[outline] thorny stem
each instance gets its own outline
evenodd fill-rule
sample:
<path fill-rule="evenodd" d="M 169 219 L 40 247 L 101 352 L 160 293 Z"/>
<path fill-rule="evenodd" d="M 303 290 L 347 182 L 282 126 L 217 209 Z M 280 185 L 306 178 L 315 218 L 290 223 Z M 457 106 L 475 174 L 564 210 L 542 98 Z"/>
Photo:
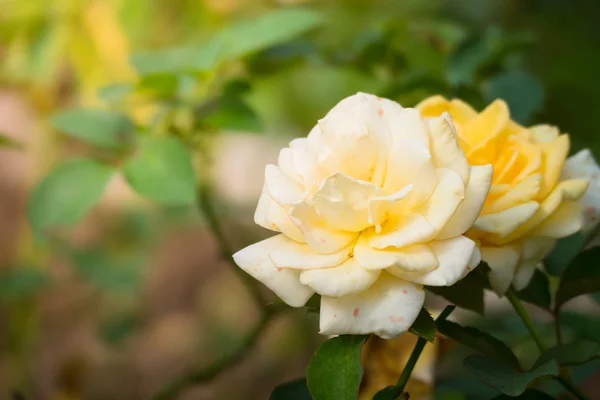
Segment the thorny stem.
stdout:
<path fill-rule="evenodd" d="M 510 287 L 506 294 L 509 301 L 527 328 L 541 353 L 545 352 L 547 348 L 540 334 L 531 318 L 528 314 L 523 305 L 517 296 L 514 288 Z M 569 376 L 563 372 L 556 379 L 579 400 L 590 400 L 590 398 L 578 387 L 574 384 Z M 560 336 L 560 328 L 557 328 L 557 335 Z M 556 322 L 558 325 L 558 318 Z"/>
<path fill-rule="evenodd" d="M 408 381 L 419 358 L 427 342 L 427 340 L 421 337 L 419 337 L 410 357 L 405 366 L 398 380 L 396 385 L 398 396 L 403 392 Z M 452 311 L 453 311 L 454 307 L 450 306 L 446 307 L 436 320 L 437 321 L 442 321 L 446 319 Z"/>

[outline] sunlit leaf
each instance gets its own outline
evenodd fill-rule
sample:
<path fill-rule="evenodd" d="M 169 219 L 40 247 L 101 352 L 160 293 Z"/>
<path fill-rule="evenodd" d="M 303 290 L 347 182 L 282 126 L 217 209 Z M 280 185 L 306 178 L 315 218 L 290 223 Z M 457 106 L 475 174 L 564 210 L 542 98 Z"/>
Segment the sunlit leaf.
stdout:
<path fill-rule="evenodd" d="M 87 142 L 94 145 L 114 149 L 119 149 L 131 142 L 134 124 L 125 116 L 121 114 L 104 110 L 92 109 L 72 109 L 52 115 L 50 121 L 53 127 L 62 133 Z"/>
<path fill-rule="evenodd" d="M 476 355 L 472 355 L 465 359 L 464 364 L 468 371 L 483 382 L 510 396 L 518 396 L 525 392 L 528 386 L 533 380 L 544 377 L 556 376 L 560 373 L 558 364 L 553 359 L 527 372 L 521 372 L 519 369 L 505 365 L 484 356 Z"/>
<path fill-rule="evenodd" d="M 314 400 L 356 400 L 363 373 L 363 368 L 361 364 L 361 349 L 368 336 L 357 336 L 343 335 L 328 340 L 319 347 L 310 361 L 307 372 L 307 381 L 310 392 Z"/>
<path fill-rule="evenodd" d="M 29 200 L 28 209 L 29 218 L 35 232 L 42 233 L 49 228 L 73 225 L 79 221 L 100 199 L 105 187 L 116 169 L 89 159 L 81 159 L 63 163 L 53 169 L 35 188 Z"/>
<path fill-rule="evenodd" d="M 180 141 L 173 137 L 142 137 L 135 154 L 124 166 L 124 172 L 128 182 L 136 192 L 145 197 L 158 203 L 169 206 L 188 205 L 194 203 L 196 199 L 196 179 L 190 154 Z"/>

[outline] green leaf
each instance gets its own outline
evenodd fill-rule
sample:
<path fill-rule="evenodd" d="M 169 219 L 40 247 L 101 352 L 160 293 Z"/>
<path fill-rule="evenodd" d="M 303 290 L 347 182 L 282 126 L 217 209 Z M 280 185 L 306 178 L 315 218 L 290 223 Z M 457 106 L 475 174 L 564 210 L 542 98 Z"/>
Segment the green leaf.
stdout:
<path fill-rule="evenodd" d="M 34 190 L 29 200 L 28 213 L 34 231 L 41 233 L 50 228 L 61 226 L 68 226 L 77 223 L 100 199 L 106 185 L 115 171 L 112 167 L 97 162 L 89 159 L 80 159 L 66 162 L 54 168 L 38 185 Z"/>
<path fill-rule="evenodd" d="M 586 235 L 579 232 L 575 234 L 558 240 L 555 246 L 544 261 L 544 265 L 547 272 L 555 276 L 560 276 L 569 264 L 577 255 L 581 250 L 586 239 Z"/>
<path fill-rule="evenodd" d="M 449 84 L 456 86 L 474 84 L 478 73 L 483 67 L 491 63 L 497 58 L 503 47 L 503 40 L 502 33 L 497 29 L 491 28 L 481 33 L 471 36 L 462 42 L 449 56 L 446 74 Z"/>
<path fill-rule="evenodd" d="M 587 363 L 588 362 L 600 358 L 600 343 L 586 340 L 565 344 L 557 345 L 545 351 L 535 362 L 534 367 L 535 368 L 551 360 L 555 360 L 561 366 L 568 367 Z"/>
<path fill-rule="evenodd" d="M 452 339 L 483 354 L 492 359 L 506 364 L 515 368 L 519 368 L 519 362 L 509 347 L 498 339 L 473 327 L 465 327 L 453 322 L 444 320 L 436 322 L 437 328 L 439 332 Z"/>
<path fill-rule="evenodd" d="M 0 274 L 0 302 L 6 302 L 20 300 L 34 295 L 47 286 L 50 281 L 50 276 L 46 272 L 31 268 L 16 268 L 5 271 Z"/>
<path fill-rule="evenodd" d="M 179 140 L 173 137 L 142 137 L 135 155 L 124 165 L 124 173 L 130 185 L 141 195 L 158 203 L 169 206 L 180 206 L 192 204 L 196 199 L 196 180 L 191 158 L 189 153 Z"/>
<path fill-rule="evenodd" d="M 495 388 L 504 394 L 511 396 L 518 396 L 525 392 L 528 386 L 533 380 L 544 377 L 557 376 L 560 372 L 558 364 L 553 359 L 527 372 L 522 372 L 516 368 L 509 367 L 484 356 L 477 355 L 473 355 L 466 358 L 464 362 L 466 369 L 481 381 Z"/>
<path fill-rule="evenodd" d="M 23 145 L 8 136 L 0 134 L 0 148 L 8 148 L 19 149 L 23 149 Z"/>
<path fill-rule="evenodd" d="M 432 317 L 428 311 L 423 307 L 410 329 L 410 332 L 416 335 L 425 339 L 430 342 L 434 343 L 436 332 L 436 325 Z"/>
<path fill-rule="evenodd" d="M 530 122 L 535 114 L 542 110 L 544 104 L 545 96 L 544 88 L 541 82 L 534 76 L 526 72 L 518 71 L 513 71 L 497 75 L 486 82 L 482 88 L 483 97 L 488 103 L 499 98 L 505 100 L 509 107 L 512 118 L 522 124 L 526 124 Z"/>
<path fill-rule="evenodd" d="M 384 388 L 379 391 L 374 395 L 372 400 L 396 400 L 402 393 L 400 389 L 398 387 L 394 386 L 389 386 Z"/>
<path fill-rule="evenodd" d="M 600 255 L 600 248 L 597 247 L 579 254 L 569 265 L 562 275 L 556 295 L 555 308 L 557 310 L 568 301 L 580 295 L 600 291 L 600 268 L 598 268 L 598 262 Z"/>
<path fill-rule="evenodd" d="M 308 389 L 306 378 L 297 378 L 297 379 L 287 382 L 277 386 L 273 391 L 269 399 L 272 400 L 313 400 Z"/>
<path fill-rule="evenodd" d="M 158 74 L 143 76 L 138 83 L 138 89 L 142 92 L 148 92 L 154 95 L 162 97 L 172 96 L 177 90 L 179 86 L 179 81 L 176 75 L 167 73 L 161 73 L 163 74 Z"/>
<path fill-rule="evenodd" d="M 226 97 L 218 101 L 214 111 L 204 118 L 204 122 L 217 129 L 250 132 L 259 132 L 263 131 L 262 123 L 256 113 L 241 99 L 232 97 Z"/>
<path fill-rule="evenodd" d="M 115 83 L 106 86 L 99 89 L 97 93 L 98 97 L 105 102 L 110 103 L 117 103 L 123 100 L 127 96 L 132 93 L 134 89 L 134 85 L 127 83 Z"/>
<path fill-rule="evenodd" d="M 257 18 L 250 20 L 246 20 L 231 24 L 213 35 L 211 40 L 201 45 L 167 50 L 163 51 L 142 53 L 134 55 L 131 60 L 132 64 L 141 75 L 147 75 L 188 71 L 204 72 L 212 70 L 222 61 L 240 57 L 257 52 L 287 41 L 308 31 L 323 23 L 324 19 L 321 13 L 313 10 L 298 8 L 280 8 L 269 12 Z"/>
<path fill-rule="evenodd" d="M 534 389 L 529 389 L 525 391 L 525 392 L 518 396 L 510 396 L 502 394 L 493 398 L 492 400 L 510 400 L 514 399 L 527 400 L 555 400 L 555 398 L 544 392 Z"/>
<path fill-rule="evenodd" d="M 97 146 L 113 149 L 120 149 L 127 145 L 131 142 L 134 125 L 127 117 L 121 114 L 109 111 L 93 109 L 74 109 L 51 115 L 50 122 L 53 127 L 64 134 L 71 136 Z"/>
<path fill-rule="evenodd" d="M 313 356 L 309 364 L 307 372 L 307 381 L 310 392 L 315 400 L 356 400 L 363 373 L 361 362 L 361 349 L 368 336 L 357 336 L 343 335 L 328 340 L 321 345 Z"/>
<path fill-rule="evenodd" d="M 573 312 L 563 311 L 560 315 L 559 321 L 564 330 L 565 326 L 577 339 L 586 339 L 595 341 L 598 340 L 598 332 L 600 332 L 600 319 L 596 317 L 592 317 L 578 312 L 577 313 Z"/>
<path fill-rule="evenodd" d="M 440 296 L 459 307 L 473 311 L 483 315 L 484 311 L 484 289 L 486 285 L 485 277 L 477 270 L 482 267 L 480 265 L 477 269 L 455 284 L 448 287 L 444 286 L 436 287 L 425 287 L 428 291 Z"/>
<path fill-rule="evenodd" d="M 542 271 L 536 270 L 528 286 L 516 294 L 522 300 L 538 306 L 549 311 L 551 304 L 550 284 L 547 276 Z"/>
<path fill-rule="evenodd" d="M 129 254 L 119 255 L 111 254 L 101 249 L 89 249 L 87 250 L 77 250 L 71 251 L 69 257 L 73 265 L 82 278 L 99 288 L 104 290 L 128 292 L 138 287 L 143 269 L 146 260 L 139 254 Z"/>

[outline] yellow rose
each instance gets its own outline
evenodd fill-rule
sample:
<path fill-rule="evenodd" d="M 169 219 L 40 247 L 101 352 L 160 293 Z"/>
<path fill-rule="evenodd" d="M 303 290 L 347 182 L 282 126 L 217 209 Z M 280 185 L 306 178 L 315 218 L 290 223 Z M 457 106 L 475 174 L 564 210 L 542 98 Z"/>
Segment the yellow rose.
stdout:
<path fill-rule="evenodd" d="M 410 327 L 421 309 L 424 299 L 423 285 L 439 286 L 452 285 L 479 263 L 480 255 L 475 242 L 462 235 L 477 218 L 491 184 L 492 166 L 470 167 L 457 142 L 453 125 L 447 114 L 424 120 L 417 110 L 403 107 L 392 101 L 360 93 L 340 102 L 316 125 L 307 138 L 295 139 L 279 155 L 278 165 L 266 166 L 264 189 L 255 214 L 255 223 L 280 234 L 245 248 L 234 255 L 235 262 L 250 275 L 264 283 L 289 305 L 300 308 L 315 292 L 321 295 L 320 330 L 324 335 L 373 333 L 385 338 L 395 337 Z"/>
<path fill-rule="evenodd" d="M 517 290 L 527 286 L 536 268 L 545 256 L 553 247 L 557 239 L 568 236 L 580 230 L 583 224 L 581 206 L 576 202 L 584 193 L 589 183 L 584 179 L 559 180 L 569 149 L 569 136 L 558 131 L 555 127 L 542 125 L 525 128 L 511 120 L 507 105 L 502 100 L 496 100 L 479 113 L 460 100 L 449 101 L 440 96 L 434 96 L 424 101 L 417 106 L 424 116 L 435 116 L 447 111 L 454 120 L 460 144 L 470 163 L 474 165 L 491 163 L 494 167 L 494 175 L 491 188 L 481 214 L 467 235 L 480 243 L 483 260 L 491 267 L 490 282 L 496 294 L 503 295 L 512 283 Z"/>

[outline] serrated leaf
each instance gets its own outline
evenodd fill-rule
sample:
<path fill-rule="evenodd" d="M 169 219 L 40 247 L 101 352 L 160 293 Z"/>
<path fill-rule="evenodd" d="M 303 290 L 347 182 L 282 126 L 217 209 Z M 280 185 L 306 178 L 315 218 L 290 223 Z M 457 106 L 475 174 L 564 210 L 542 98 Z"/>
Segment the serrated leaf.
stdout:
<path fill-rule="evenodd" d="M 425 339 L 430 342 L 434 343 L 436 332 L 436 324 L 429 312 L 424 308 L 422 308 L 419 314 L 411 327 L 409 331 L 414 334 Z"/>
<path fill-rule="evenodd" d="M 525 392 L 528 386 L 533 380 L 544 377 L 557 376 L 560 371 L 558 364 L 553 360 L 547 362 L 527 372 L 522 372 L 516 368 L 512 368 L 484 356 L 476 355 L 472 355 L 465 359 L 464 364 L 468 371 L 483 382 L 510 396 L 518 396 Z"/>
<path fill-rule="evenodd" d="M 499 98 L 504 99 L 509 106 L 511 117 L 521 124 L 526 124 L 530 122 L 533 116 L 543 108 L 545 97 L 544 87 L 538 78 L 526 72 L 520 71 L 511 71 L 509 72 L 500 74 L 493 77 L 484 84 L 482 89 L 483 97 L 487 102 L 491 102 Z"/>
<path fill-rule="evenodd" d="M 596 292 L 600 290 L 600 268 L 598 268 L 598 262 L 600 255 L 600 248 L 596 247 L 580 254 L 571 262 L 563 273 L 560 280 L 559 286 L 556 293 L 555 308 L 557 310 L 568 301 L 580 295 Z"/>
<path fill-rule="evenodd" d="M 29 218 L 33 228 L 38 233 L 42 233 L 47 229 L 55 227 L 72 225 L 76 223 L 99 201 L 108 182 L 115 171 L 114 168 L 89 159 L 81 159 L 63 163 L 54 168 L 35 188 L 29 200 L 28 209 Z"/>
<path fill-rule="evenodd" d="M 74 109 L 51 115 L 50 122 L 54 128 L 64 134 L 84 141 L 97 146 L 113 149 L 119 149 L 129 144 L 132 139 L 134 125 L 127 117 L 121 114 L 109 111 L 94 109 Z"/>
<path fill-rule="evenodd" d="M 142 137 L 135 155 L 124 165 L 124 172 L 128 182 L 136 192 L 145 197 L 158 203 L 168 206 L 181 206 L 193 204 L 196 199 L 196 179 L 190 154 L 180 141 L 173 137 Z"/>
<path fill-rule="evenodd" d="M 427 290 L 442 297 L 459 307 L 473 311 L 483 315 L 484 311 L 484 290 L 486 286 L 485 277 L 481 274 L 477 272 L 481 266 L 474 271 L 452 286 L 426 287 Z"/>
<path fill-rule="evenodd" d="M 227 97 L 220 100 L 211 113 L 204 118 L 204 122 L 216 129 L 248 132 L 260 132 L 263 130 L 261 121 L 255 112 L 241 99 L 232 97 Z"/>
<path fill-rule="evenodd" d="M 536 270 L 528 286 L 521 291 L 517 292 L 517 296 L 522 300 L 538 306 L 549 311 L 551 304 L 550 284 L 547 276 L 541 270 Z"/>
<path fill-rule="evenodd" d="M 535 368 L 551 360 L 555 360 L 561 366 L 568 367 L 587 363 L 588 362 L 600 358 L 600 343 L 585 340 L 566 344 L 557 345 L 545 351 L 535 362 L 534 367 Z"/>
<path fill-rule="evenodd" d="M 42 289 L 47 286 L 50 281 L 50 277 L 47 272 L 32 268 L 16 268 L 3 271 L 0 275 L 0 302 L 6 302 L 20 300 L 31 296 L 37 293 Z"/>
<path fill-rule="evenodd" d="M 586 239 L 586 235 L 579 232 L 568 237 L 564 238 L 558 240 L 555 246 L 544 260 L 544 265 L 547 272 L 555 276 L 560 276 L 569 264 L 577 255 L 580 251 Z"/>
<path fill-rule="evenodd" d="M 273 391 L 269 399 L 272 400 L 313 400 L 308 389 L 306 378 L 299 378 L 294 380 L 287 382 L 277 386 Z"/>
<path fill-rule="evenodd" d="M 328 340 L 319 347 L 310 361 L 307 372 L 307 380 L 310 393 L 315 400 L 356 400 L 363 373 L 361 361 L 361 349 L 368 337 L 364 335 L 359 336 L 343 335 Z"/>
<path fill-rule="evenodd" d="M 518 396 L 510 396 L 502 394 L 493 398 L 492 400 L 510 400 L 514 399 L 527 400 L 555 400 L 555 398 L 544 392 L 534 389 L 529 389 L 525 391 L 525 392 Z"/>
<path fill-rule="evenodd" d="M 515 368 L 519 368 L 519 362 L 509 347 L 498 339 L 473 327 L 465 327 L 450 321 L 444 320 L 436 322 L 437 328 L 439 332 L 452 339 L 485 355 L 491 359 L 505 363 Z"/>

